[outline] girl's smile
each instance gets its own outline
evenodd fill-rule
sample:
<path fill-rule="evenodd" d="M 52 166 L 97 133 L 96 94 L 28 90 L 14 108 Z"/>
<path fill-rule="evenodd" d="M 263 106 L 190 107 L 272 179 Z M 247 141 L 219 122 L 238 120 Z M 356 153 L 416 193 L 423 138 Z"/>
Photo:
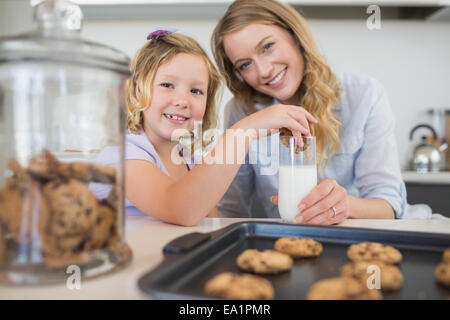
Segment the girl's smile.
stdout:
<path fill-rule="evenodd" d="M 171 123 L 177 125 L 181 125 L 185 123 L 186 121 L 190 119 L 190 117 L 186 117 L 182 115 L 178 114 L 173 114 L 163 113 L 163 116 Z"/>

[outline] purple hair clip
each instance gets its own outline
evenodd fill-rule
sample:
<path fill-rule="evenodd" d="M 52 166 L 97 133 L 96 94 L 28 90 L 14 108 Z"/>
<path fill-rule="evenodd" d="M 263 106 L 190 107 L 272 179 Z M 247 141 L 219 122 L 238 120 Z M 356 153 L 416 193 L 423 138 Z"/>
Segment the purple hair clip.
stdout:
<path fill-rule="evenodd" d="M 178 30 L 173 28 L 169 28 L 165 30 L 163 29 L 159 29 L 152 32 L 147 36 L 147 40 L 149 40 L 166 35 L 172 34 L 173 33 L 177 31 Z"/>

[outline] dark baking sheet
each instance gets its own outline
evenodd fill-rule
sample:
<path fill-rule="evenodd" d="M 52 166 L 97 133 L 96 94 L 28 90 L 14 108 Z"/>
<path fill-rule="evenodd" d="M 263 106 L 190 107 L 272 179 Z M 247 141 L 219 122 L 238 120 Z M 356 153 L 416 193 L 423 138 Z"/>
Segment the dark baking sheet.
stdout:
<path fill-rule="evenodd" d="M 155 299 L 207 299 L 203 291 L 206 282 L 219 273 L 228 272 L 244 273 L 236 266 L 236 257 L 246 249 L 272 249 L 277 238 L 291 236 L 312 238 L 322 243 L 324 250 L 319 258 L 299 259 L 295 260 L 291 271 L 274 275 L 263 275 L 270 280 L 275 290 L 275 299 L 304 299 L 311 285 L 321 279 L 338 276 L 341 267 L 349 261 L 346 254 L 349 244 L 367 241 L 372 241 L 394 246 L 402 252 L 403 260 L 399 265 L 404 277 L 404 285 L 401 290 L 390 293 L 383 293 L 384 299 L 450 299 L 450 290 L 436 283 L 434 276 L 434 269 L 442 260 L 442 251 L 450 246 L 450 234 L 403 232 L 369 229 L 299 225 L 270 222 L 241 222 L 211 233 L 186 235 L 171 242 L 164 249 L 165 259 L 160 265 L 139 279 L 139 287 Z"/>

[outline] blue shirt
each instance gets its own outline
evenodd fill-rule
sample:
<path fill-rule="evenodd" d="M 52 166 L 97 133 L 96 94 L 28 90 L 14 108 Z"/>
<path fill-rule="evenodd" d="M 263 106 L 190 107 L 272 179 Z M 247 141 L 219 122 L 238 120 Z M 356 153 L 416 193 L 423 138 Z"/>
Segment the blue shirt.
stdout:
<path fill-rule="evenodd" d="M 395 123 L 393 114 L 384 88 L 379 82 L 366 76 L 353 74 L 342 74 L 337 76 L 340 82 L 341 90 L 341 97 L 334 107 L 334 112 L 343 125 L 340 134 L 340 149 L 328 161 L 322 172 L 318 177 L 318 181 L 327 178 L 335 179 L 351 195 L 363 198 L 378 198 L 386 200 L 392 207 L 397 218 L 402 218 L 407 204 L 405 184 L 402 180 L 394 131 Z M 278 171 L 268 159 L 278 159 L 278 147 L 272 148 L 274 139 L 279 139 L 278 135 L 273 135 L 253 142 L 250 147 L 245 164 L 242 165 L 231 185 L 218 205 L 220 217 L 250 217 L 250 200 L 255 192 L 258 197 L 269 218 L 280 218 L 278 208 L 270 202 L 270 197 L 278 194 Z M 228 128 L 244 117 L 244 113 L 235 107 L 234 98 L 227 105 L 225 111 L 225 128 Z M 256 104 L 256 109 L 261 110 L 269 105 Z"/>

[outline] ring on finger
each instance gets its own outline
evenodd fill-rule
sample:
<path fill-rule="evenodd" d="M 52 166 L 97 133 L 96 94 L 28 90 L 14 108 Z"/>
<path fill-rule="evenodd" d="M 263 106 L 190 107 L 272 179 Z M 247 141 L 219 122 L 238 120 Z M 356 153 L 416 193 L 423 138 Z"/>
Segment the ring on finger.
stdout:
<path fill-rule="evenodd" d="M 337 214 L 337 211 L 335 207 L 330 208 L 332 209 L 333 213 L 332 218 L 335 218 Z"/>

